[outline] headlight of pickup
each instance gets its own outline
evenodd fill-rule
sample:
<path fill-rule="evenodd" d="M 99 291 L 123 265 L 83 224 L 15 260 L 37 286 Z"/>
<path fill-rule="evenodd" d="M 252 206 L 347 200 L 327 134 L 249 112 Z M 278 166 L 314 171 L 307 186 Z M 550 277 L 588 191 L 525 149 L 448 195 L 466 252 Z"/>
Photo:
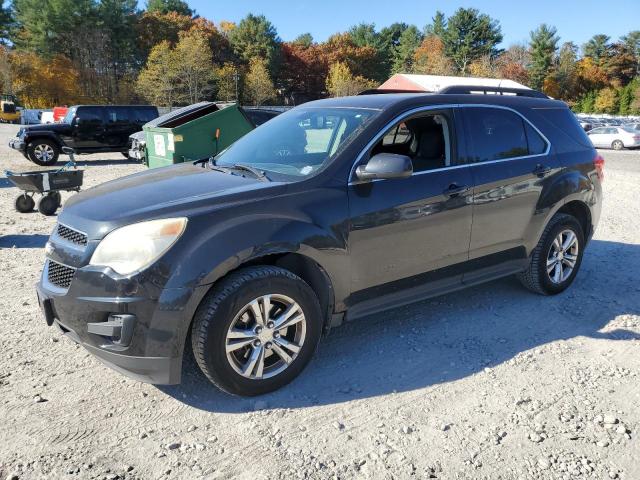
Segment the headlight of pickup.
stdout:
<path fill-rule="evenodd" d="M 119 274 L 126 275 L 142 270 L 152 264 L 171 248 L 184 232 L 187 222 L 187 218 L 172 218 L 149 221 L 133 224 L 119 228 L 109 233 L 98 245 L 90 260 L 90 264 L 110 267 Z"/>

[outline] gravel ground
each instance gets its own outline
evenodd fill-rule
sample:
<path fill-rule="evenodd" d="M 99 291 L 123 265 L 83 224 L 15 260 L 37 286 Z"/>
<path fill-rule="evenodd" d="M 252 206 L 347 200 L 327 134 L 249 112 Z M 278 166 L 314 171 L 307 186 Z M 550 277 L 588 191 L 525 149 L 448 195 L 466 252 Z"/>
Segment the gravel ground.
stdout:
<path fill-rule="evenodd" d="M 548 299 L 528 293 L 510 278 L 361 320 L 333 331 L 321 344 L 318 355 L 299 379 L 281 391 L 256 399 L 233 398 L 214 389 L 188 361 L 182 386 L 157 387 L 132 381 L 107 368 L 45 324 L 39 312 L 33 286 L 39 275 L 44 257 L 43 247 L 56 220 L 36 213 L 18 215 L 12 208 L 17 191 L 0 177 L 0 281 L 4 287 L 0 309 L 0 479 L 81 478 L 125 479 L 188 478 L 310 478 L 569 479 L 639 479 L 640 375 L 640 204 L 640 152 L 606 153 L 605 210 L 574 285 L 565 293 Z M 143 169 L 114 154 L 82 157 L 87 187 Z M 0 169 L 28 170 L 34 166 L 5 146 L 16 128 L 0 125 Z"/>

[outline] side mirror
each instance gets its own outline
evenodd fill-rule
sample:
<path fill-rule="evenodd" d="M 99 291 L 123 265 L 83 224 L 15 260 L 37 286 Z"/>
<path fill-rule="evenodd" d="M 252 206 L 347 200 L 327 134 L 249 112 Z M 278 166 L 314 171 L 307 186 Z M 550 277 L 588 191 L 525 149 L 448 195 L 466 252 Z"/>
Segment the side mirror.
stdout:
<path fill-rule="evenodd" d="M 371 157 L 367 164 L 358 166 L 356 170 L 356 176 L 363 181 L 368 181 L 376 179 L 386 179 L 407 178 L 411 176 L 413 171 L 412 161 L 408 156 L 388 153 L 381 153 Z"/>

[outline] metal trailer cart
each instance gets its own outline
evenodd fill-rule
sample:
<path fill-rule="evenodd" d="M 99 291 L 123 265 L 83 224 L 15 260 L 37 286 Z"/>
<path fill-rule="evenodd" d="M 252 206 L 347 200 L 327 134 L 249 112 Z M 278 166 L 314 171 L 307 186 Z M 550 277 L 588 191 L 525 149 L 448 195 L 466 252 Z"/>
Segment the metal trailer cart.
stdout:
<path fill-rule="evenodd" d="M 60 191 L 79 191 L 83 181 L 83 171 L 76 168 L 73 148 L 63 147 L 63 152 L 70 156 L 71 160 L 61 168 L 57 170 L 47 170 L 17 173 L 6 171 L 6 175 L 8 180 L 24 192 L 15 199 L 15 209 L 19 212 L 24 213 L 32 211 L 36 205 L 33 196 L 37 193 L 41 195 L 37 205 L 38 211 L 44 215 L 49 216 L 53 215 L 61 205 L 61 198 Z"/>

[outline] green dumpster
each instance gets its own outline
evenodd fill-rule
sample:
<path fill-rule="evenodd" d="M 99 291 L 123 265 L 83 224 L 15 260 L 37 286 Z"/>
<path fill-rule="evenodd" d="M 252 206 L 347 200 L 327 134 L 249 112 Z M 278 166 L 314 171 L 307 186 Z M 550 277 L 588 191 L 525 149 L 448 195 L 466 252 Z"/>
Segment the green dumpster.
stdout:
<path fill-rule="evenodd" d="M 205 110 L 201 109 L 191 114 L 179 116 L 157 126 L 152 123 L 143 127 L 145 134 L 148 168 L 154 168 L 207 157 L 213 155 L 227 147 L 252 130 L 254 126 L 236 104 L 221 108 L 214 104 L 210 104 Z"/>

